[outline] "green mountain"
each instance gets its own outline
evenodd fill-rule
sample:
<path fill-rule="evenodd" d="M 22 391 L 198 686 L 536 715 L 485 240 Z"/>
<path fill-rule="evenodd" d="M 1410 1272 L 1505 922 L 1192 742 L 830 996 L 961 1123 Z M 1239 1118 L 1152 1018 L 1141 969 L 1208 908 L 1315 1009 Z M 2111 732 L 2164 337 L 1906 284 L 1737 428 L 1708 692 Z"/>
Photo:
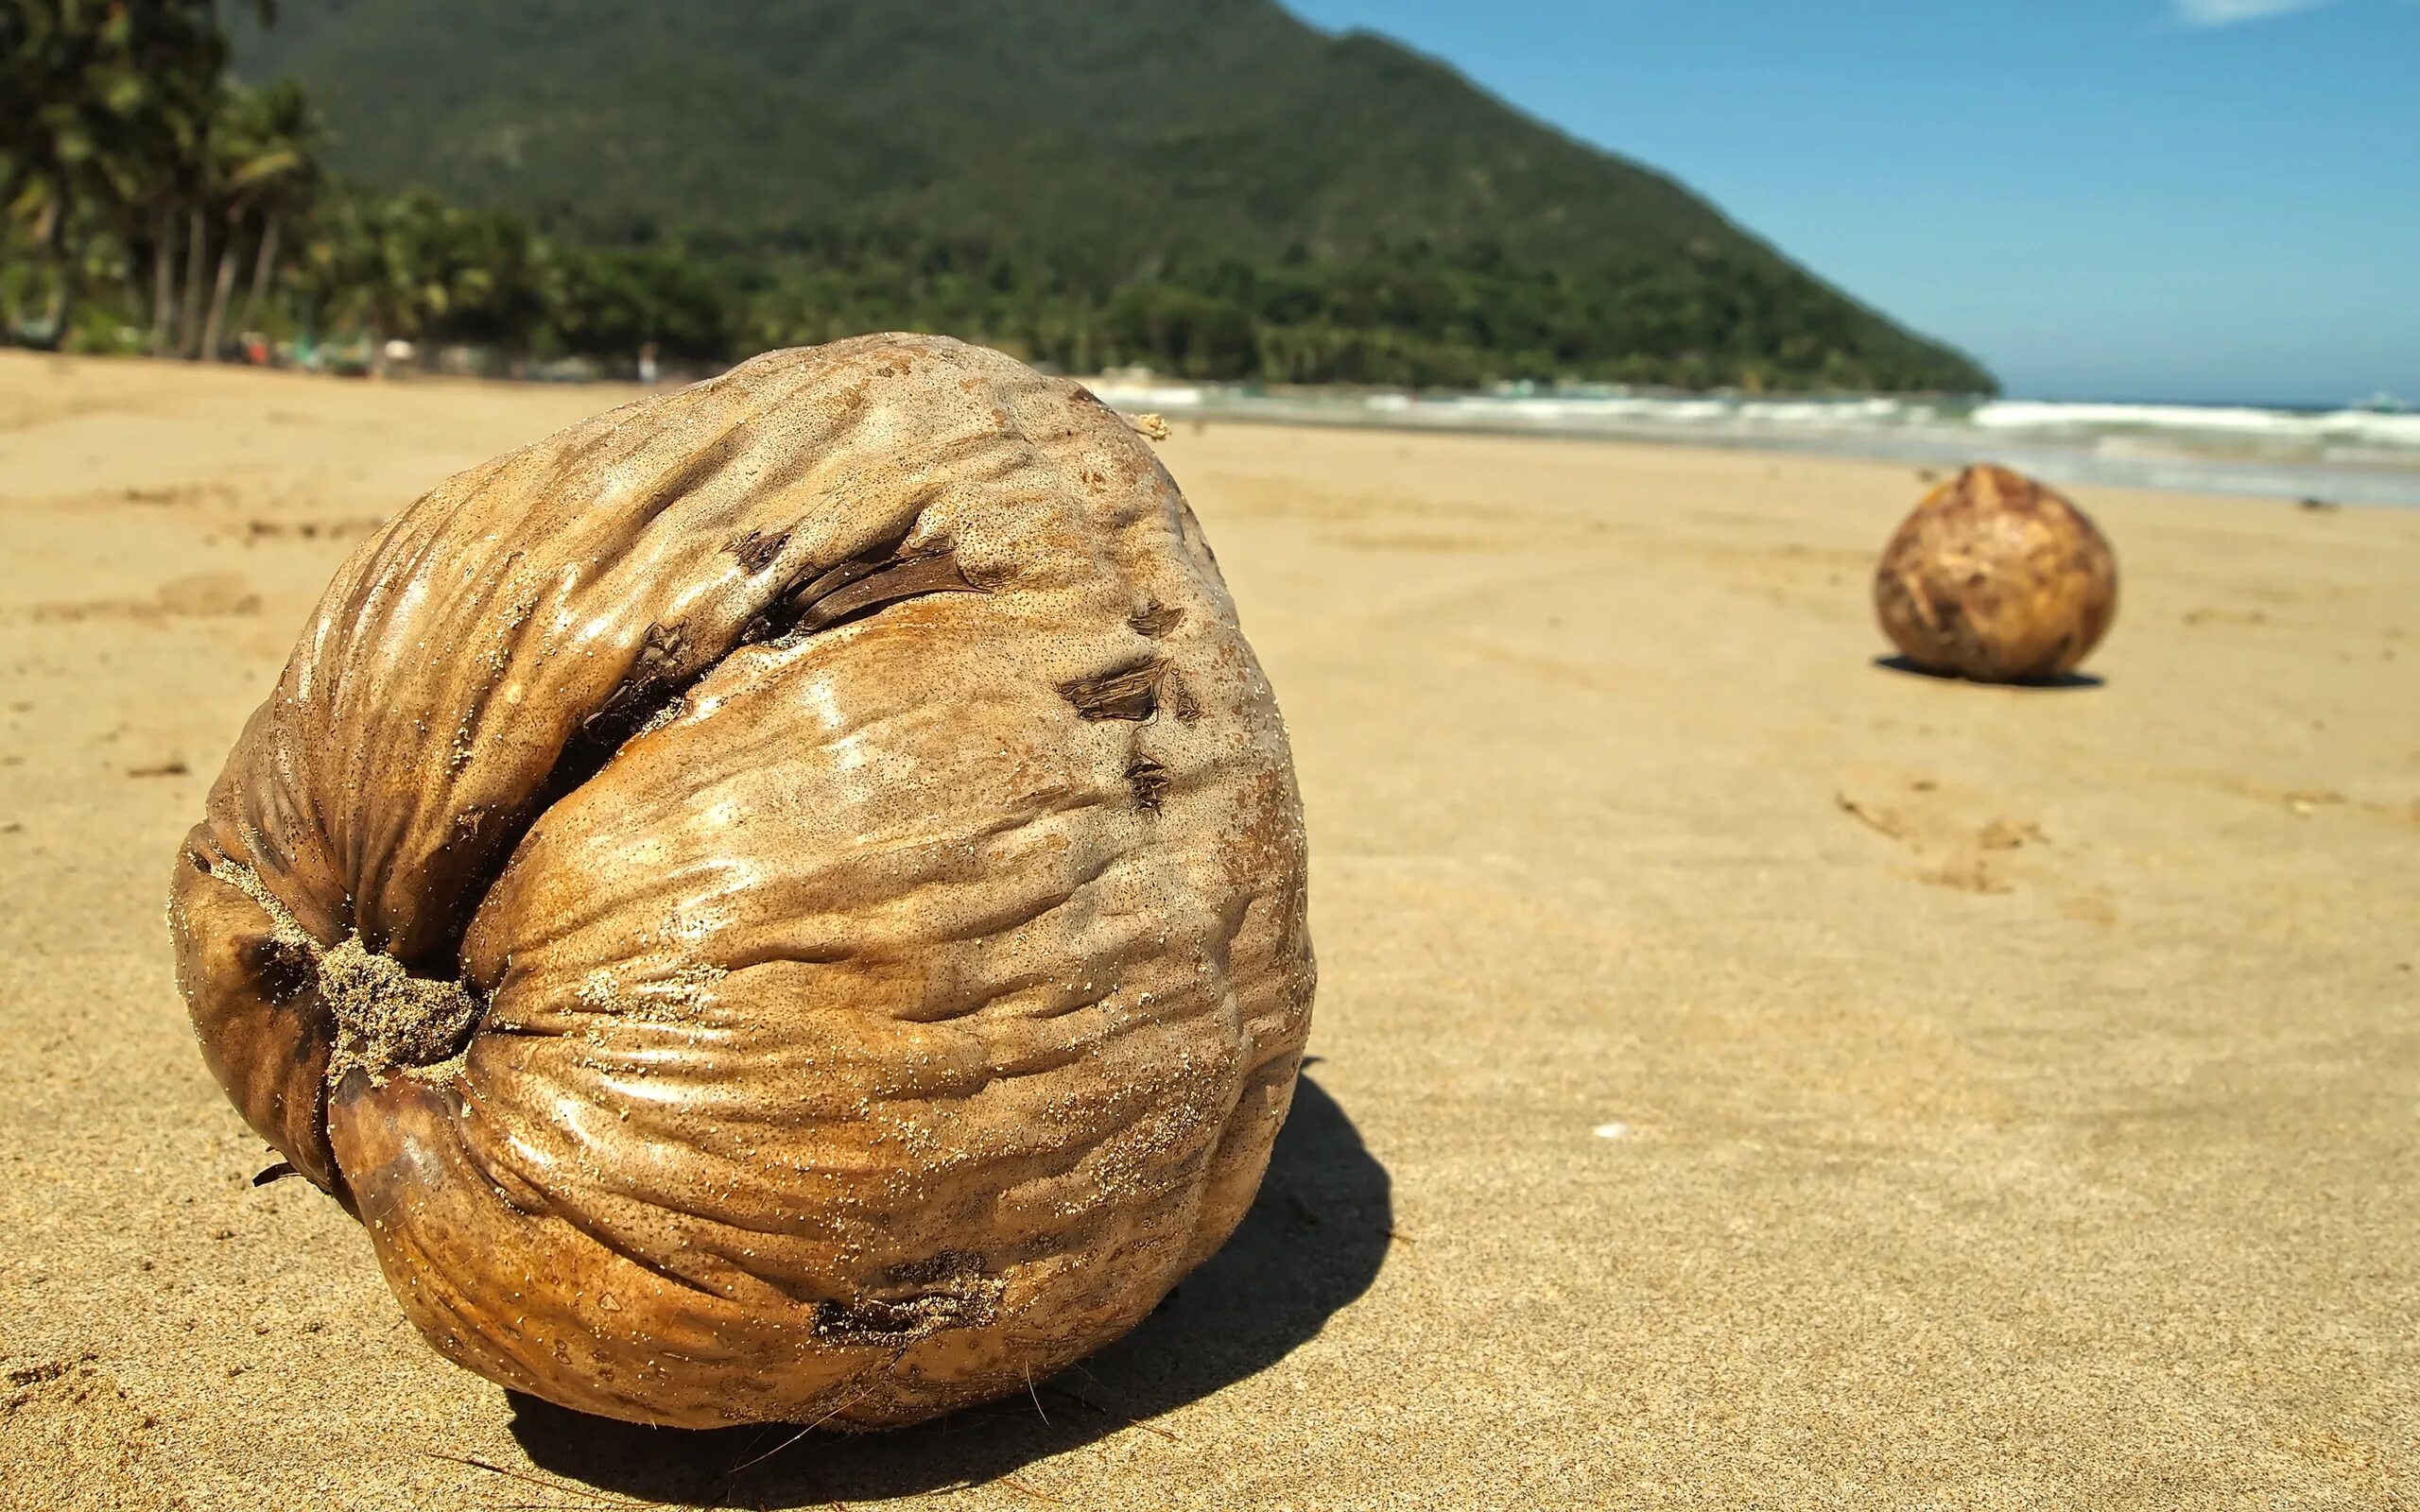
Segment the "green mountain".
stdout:
<path fill-rule="evenodd" d="M 1151 289 L 1132 327 L 1209 319 L 1203 301 L 1240 311 L 1233 330 L 1188 334 L 1174 367 L 1270 371 L 1269 352 L 1355 337 L 1470 356 L 1446 376 L 1585 375 L 1723 383 L 1987 389 L 1982 369 L 1823 285 L 1668 177 L 1578 143 L 1513 111 L 1443 66 L 1376 36 L 1321 34 L 1269 0 L 350 0 L 331 7 L 288 5 L 277 28 L 238 39 L 244 74 L 302 79 L 337 132 L 337 166 L 381 186 L 424 185 L 457 201 L 519 213 L 559 238 L 620 247 L 666 242 L 750 264 L 753 278 L 882 315 L 884 266 L 924 279 L 940 264 L 1093 309 L 1107 338 L 1118 296 Z M 800 270 L 865 272 L 845 289 Z"/>

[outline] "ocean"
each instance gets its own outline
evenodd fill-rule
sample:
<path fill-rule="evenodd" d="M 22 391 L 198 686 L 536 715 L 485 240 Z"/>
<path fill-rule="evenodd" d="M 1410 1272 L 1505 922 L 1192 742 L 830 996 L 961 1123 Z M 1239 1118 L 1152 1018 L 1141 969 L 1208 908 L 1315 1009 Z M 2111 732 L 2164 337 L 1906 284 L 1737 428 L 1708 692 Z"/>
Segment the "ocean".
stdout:
<path fill-rule="evenodd" d="M 1432 396 L 1395 392 L 1270 391 L 1243 386 L 1183 385 L 1111 376 L 1091 384 L 1104 401 L 1121 409 L 1159 411 L 1176 422 L 1187 417 L 1656 441 L 1831 454 L 1952 467 L 1979 461 L 2003 462 L 2063 487 L 2129 487 L 2348 504 L 2420 507 L 2420 412 L 2383 406 L 2327 411 L 2213 405 L 1930 399 L 1713 396 L 1509 387 L 1490 393 Z"/>

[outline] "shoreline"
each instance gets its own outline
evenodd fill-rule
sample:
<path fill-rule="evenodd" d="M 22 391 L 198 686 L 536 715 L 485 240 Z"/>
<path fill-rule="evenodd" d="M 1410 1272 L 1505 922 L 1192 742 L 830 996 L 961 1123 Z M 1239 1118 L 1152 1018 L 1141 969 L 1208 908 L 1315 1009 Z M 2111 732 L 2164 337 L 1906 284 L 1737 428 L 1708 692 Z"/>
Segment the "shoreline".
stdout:
<path fill-rule="evenodd" d="M 1101 374 L 1073 378 L 1112 406 L 1130 413 L 1159 412 L 1172 424 L 1193 421 L 1397 434 L 1591 441 L 1902 465 L 1952 472 L 1975 462 L 1996 462 L 2032 474 L 2066 491 L 2108 488 L 2302 504 L 2313 507 L 2420 508 L 2420 441 L 2407 461 L 2394 450 L 2364 457 L 2280 455 L 2276 449 L 2196 450 L 2185 441 L 2221 434 L 2125 426 L 2064 438 L 2031 437 L 2023 429 L 1922 420 L 1859 426 L 1859 415 L 1929 415 L 1988 405 L 2047 417 L 2041 424 L 2055 431 L 2065 411 L 2085 416 L 2152 410 L 2260 419 L 2297 416 L 2308 423 L 2360 411 L 2260 412 L 2238 406 L 2125 405 L 1863 395 L 1769 396 L 1657 392 L 1614 399 L 1466 394 L 1426 396 L 1362 387 L 1256 393 L 1231 387 Z M 278 375 L 353 386 L 461 386 L 512 392 L 618 395 L 595 409 L 711 378 L 686 375 L 648 384 L 614 377 L 559 380 L 414 369 L 399 374 L 346 373 L 130 355 L 25 353 L 0 355 L 40 363 L 122 365 L 136 370 Z M 1759 416 L 1803 417 L 1820 411 L 1826 422 L 1793 428 Z M 2385 419 L 2420 437 L 2420 416 L 2387 413 Z M 1620 412 L 1589 413 L 1590 404 L 1617 404 Z M 1708 419 L 1715 410 L 1745 420 Z"/>
<path fill-rule="evenodd" d="M 1572 417 L 1584 402 L 1540 400 L 1538 412 L 1479 405 L 1488 396 L 1417 397 L 1357 392 L 1316 397 L 1247 395 L 1202 386 L 1140 385 L 1083 380 L 1106 402 L 1127 410 L 1160 409 L 1173 424 L 1187 419 L 1430 435 L 1458 434 L 1594 440 L 1955 468 L 1983 460 L 2013 466 L 2066 490 L 2106 488 L 2400 508 L 2420 507 L 2420 448 L 2406 461 L 2278 456 L 2250 450 L 2231 454 L 2183 448 L 2175 437 L 2125 428 L 2065 443 L 1980 425 L 1917 423 L 1886 428 L 1845 425 L 1803 428 L 1620 415 Z M 1909 404 L 1890 397 L 1758 400 L 1705 397 L 1618 402 L 1627 405 L 1660 404 L 1670 410 L 1842 410 Z M 2105 410 L 2100 405 L 2062 406 L 2028 404 L 2034 410 Z"/>

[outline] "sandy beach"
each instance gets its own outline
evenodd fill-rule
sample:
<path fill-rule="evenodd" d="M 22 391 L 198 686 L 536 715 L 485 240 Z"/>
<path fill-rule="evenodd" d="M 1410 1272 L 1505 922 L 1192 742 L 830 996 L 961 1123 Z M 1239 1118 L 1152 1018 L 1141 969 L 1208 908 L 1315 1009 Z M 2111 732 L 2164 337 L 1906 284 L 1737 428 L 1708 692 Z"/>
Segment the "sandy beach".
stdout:
<path fill-rule="evenodd" d="M 2420 1490 L 2420 512 L 2086 490 L 2125 575 L 2118 626 L 2078 686 L 1988 689 L 1891 670 L 1867 601 L 1875 554 L 1924 487 L 1910 466 L 1595 442 L 1184 423 L 1158 448 L 1201 513 L 1289 722 L 1310 821 L 1320 992 L 1306 1079 L 1259 1202 L 1238 1238 L 1133 1336 L 1022 1400 L 887 1436 L 655 1431 L 572 1418 L 448 1366 L 402 1319 L 353 1220 L 303 1181 L 251 1182 L 272 1160 L 208 1077 L 174 988 L 163 900 L 177 842 L 334 567 L 384 517 L 451 472 L 631 396 L 628 389 L 341 381 L 147 362 L 0 358 L 0 1506 L 81 1508 L 942 1505 L 979 1508 L 2396 1507 Z"/>

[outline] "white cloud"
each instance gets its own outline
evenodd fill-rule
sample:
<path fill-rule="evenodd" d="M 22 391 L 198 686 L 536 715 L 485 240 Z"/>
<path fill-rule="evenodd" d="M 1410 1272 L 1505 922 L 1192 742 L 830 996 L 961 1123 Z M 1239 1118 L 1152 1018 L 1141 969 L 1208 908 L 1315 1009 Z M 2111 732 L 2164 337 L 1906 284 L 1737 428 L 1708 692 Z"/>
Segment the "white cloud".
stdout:
<path fill-rule="evenodd" d="M 2315 9 L 2330 0 L 2175 0 L 2175 9 L 2180 19 L 2192 26 L 2215 27 L 2265 19 Z"/>

